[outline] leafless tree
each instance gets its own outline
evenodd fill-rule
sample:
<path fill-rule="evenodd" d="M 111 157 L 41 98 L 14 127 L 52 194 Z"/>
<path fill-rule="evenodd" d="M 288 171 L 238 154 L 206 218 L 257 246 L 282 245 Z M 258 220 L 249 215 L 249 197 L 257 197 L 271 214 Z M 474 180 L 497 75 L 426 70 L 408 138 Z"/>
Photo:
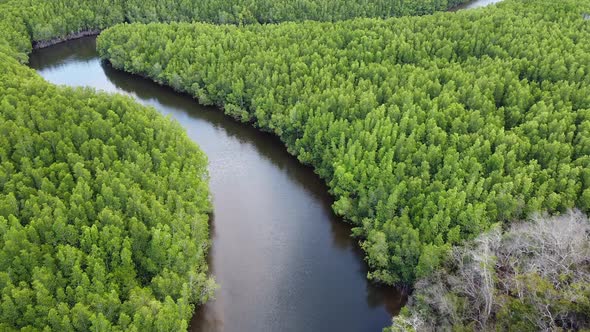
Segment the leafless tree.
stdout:
<path fill-rule="evenodd" d="M 410 314 L 393 320 L 397 331 L 449 331 L 453 325 L 472 323 L 475 329 L 483 331 L 496 329 L 494 319 L 504 304 L 502 299 L 513 298 L 524 301 L 535 309 L 524 318 L 539 331 L 555 330 L 561 327 L 576 329 L 590 325 L 590 313 L 580 321 L 580 315 L 573 315 L 567 311 L 567 306 L 556 306 L 557 302 L 578 301 L 583 295 L 571 290 L 574 284 L 590 284 L 590 223 L 587 216 L 580 211 L 574 210 L 559 216 L 535 215 L 528 221 L 516 222 L 503 234 L 500 227 L 495 227 L 472 241 L 452 250 L 447 267 L 416 283 L 417 290 L 409 302 Z"/>

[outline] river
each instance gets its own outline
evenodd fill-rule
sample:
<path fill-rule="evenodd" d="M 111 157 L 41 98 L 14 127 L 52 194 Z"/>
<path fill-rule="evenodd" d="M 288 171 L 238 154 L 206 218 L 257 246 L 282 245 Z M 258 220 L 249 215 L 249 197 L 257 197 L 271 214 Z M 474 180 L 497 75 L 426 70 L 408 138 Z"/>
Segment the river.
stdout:
<path fill-rule="evenodd" d="M 217 109 L 200 106 L 191 98 L 136 76 L 115 70 L 108 64 L 100 61 L 95 49 L 95 37 L 86 37 L 35 51 L 30 57 L 30 66 L 48 81 L 72 86 L 88 86 L 107 91 L 130 95 L 143 104 L 149 105 L 178 121 L 209 158 L 210 187 L 212 194 L 214 211 L 211 222 L 212 248 L 209 257 L 209 267 L 220 287 L 214 300 L 198 308 L 191 324 L 191 331 L 377 331 L 391 323 L 391 317 L 398 312 L 406 298 L 394 288 L 373 285 L 366 280 L 366 266 L 356 240 L 350 237 L 350 227 L 331 212 L 332 200 L 324 183 L 309 167 L 304 166 L 286 152 L 284 145 L 274 136 L 260 132 L 249 125 L 236 122 Z"/>
<path fill-rule="evenodd" d="M 282 143 L 274 136 L 263 133 L 248 125 L 236 122 L 217 109 L 198 105 L 192 98 L 142 78 L 113 69 L 109 64 L 101 61 L 97 54 L 95 37 L 85 37 L 35 51 L 30 58 L 30 66 L 51 83 L 73 86 L 88 86 L 109 92 L 126 94 L 178 121 L 209 158 L 210 188 L 213 198 L 214 211 L 211 217 L 212 247 L 209 256 L 209 267 L 220 286 L 215 299 L 198 308 L 191 322 L 190 331 L 378 331 L 390 324 L 392 316 L 398 313 L 407 296 L 396 288 L 374 285 L 366 280 L 367 268 L 356 240 L 350 237 L 350 227 L 332 213 L 332 200 L 324 183 L 309 167 L 304 166 L 287 153 Z M 485 6 L 501 0 L 478 0 L 454 9 L 467 9 Z"/>

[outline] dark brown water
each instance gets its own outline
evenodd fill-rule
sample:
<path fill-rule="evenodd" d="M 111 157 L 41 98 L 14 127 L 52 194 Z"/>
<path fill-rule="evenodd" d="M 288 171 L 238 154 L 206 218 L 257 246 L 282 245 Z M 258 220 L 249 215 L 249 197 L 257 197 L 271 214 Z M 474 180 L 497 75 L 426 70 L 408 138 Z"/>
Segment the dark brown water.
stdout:
<path fill-rule="evenodd" d="M 209 257 L 209 266 L 220 287 L 216 299 L 197 309 L 191 323 L 190 331 L 378 331 L 390 324 L 391 317 L 399 312 L 407 296 L 395 288 L 372 285 L 366 279 L 366 266 L 356 240 L 350 238 L 350 227 L 333 215 L 330 207 L 333 202 L 324 183 L 308 168 L 289 155 L 280 141 L 275 137 L 234 121 L 217 109 L 200 106 L 191 98 L 144 79 L 115 70 L 110 65 L 99 60 L 94 37 L 87 37 L 35 51 L 31 56 L 30 65 L 50 82 L 74 86 L 89 86 L 109 92 L 126 94 L 178 121 L 209 158 L 210 188 L 213 195 L 214 214 L 211 219 L 212 248 Z M 476 0 L 453 10 L 482 7 L 502 0 Z"/>
<path fill-rule="evenodd" d="M 95 49 L 95 38 L 90 37 L 68 42 L 37 51 L 31 56 L 30 65 L 50 82 L 75 86 L 88 86 L 129 95 L 178 121 L 209 157 L 210 186 L 213 196 L 214 213 L 211 226 L 212 248 L 210 255 L 210 268 L 220 286 L 216 299 L 198 309 L 192 321 L 191 331 L 379 331 L 389 323 L 404 302 L 405 297 L 394 288 L 373 286 L 366 279 L 366 267 L 356 241 L 350 237 L 350 228 L 331 212 L 331 199 L 324 184 L 313 172 L 288 154 L 280 141 L 249 126 L 235 122 L 216 109 L 199 106 L 194 100 L 144 79 L 115 70 L 98 59 Z"/>

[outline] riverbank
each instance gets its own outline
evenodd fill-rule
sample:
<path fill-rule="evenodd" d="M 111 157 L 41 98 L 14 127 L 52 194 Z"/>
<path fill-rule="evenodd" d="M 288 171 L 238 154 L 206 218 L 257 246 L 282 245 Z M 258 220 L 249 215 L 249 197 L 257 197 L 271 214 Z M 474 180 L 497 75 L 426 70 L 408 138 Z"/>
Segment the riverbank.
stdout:
<path fill-rule="evenodd" d="M 102 30 L 100 29 L 92 29 L 90 30 L 86 30 L 70 34 L 63 37 L 57 37 L 49 40 L 41 41 L 34 41 L 32 45 L 33 50 L 41 49 L 44 48 L 65 42 L 78 39 L 80 38 L 99 35 Z"/>
<path fill-rule="evenodd" d="M 406 299 L 399 289 L 373 284 L 366 279 L 367 268 L 356 239 L 350 237 L 351 227 L 331 212 L 332 199 L 324 182 L 308 167 L 300 163 L 286 151 L 283 143 L 275 136 L 234 120 L 216 108 L 199 106 L 189 95 L 176 93 L 172 88 L 112 68 L 108 62 L 98 59 L 93 37 L 75 40 L 34 52 L 29 63 L 49 82 L 74 86 L 89 86 L 108 92 L 130 95 L 143 104 L 153 106 L 163 114 L 173 117 L 208 156 L 210 180 L 214 212 L 211 218 L 211 248 L 209 258 L 210 271 L 221 287 L 216 293 L 216 299 L 198 307 L 190 327 L 190 331 L 266 331 L 336 330 L 353 332 L 366 330 L 377 331 L 390 324 L 392 316 L 397 314 Z M 252 305 L 252 298 L 256 298 L 256 305 Z M 256 187 L 256 195 L 251 194 Z"/>
<path fill-rule="evenodd" d="M 47 40 L 37 41 L 33 41 L 32 46 L 33 50 L 41 49 L 68 41 L 75 40 L 80 38 L 99 35 L 102 31 L 102 29 L 91 29 L 69 34 L 63 37 L 58 37 Z M 455 12 L 463 9 L 467 9 L 481 7 L 496 3 L 503 0 L 474 0 L 454 7 L 447 10 L 450 12 Z"/>

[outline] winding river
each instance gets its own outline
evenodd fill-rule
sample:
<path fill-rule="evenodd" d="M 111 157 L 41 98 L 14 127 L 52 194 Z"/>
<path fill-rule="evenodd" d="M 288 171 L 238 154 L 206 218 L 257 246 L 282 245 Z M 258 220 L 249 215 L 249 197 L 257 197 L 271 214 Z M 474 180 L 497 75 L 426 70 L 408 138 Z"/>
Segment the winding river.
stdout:
<path fill-rule="evenodd" d="M 216 294 L 216 299 L 198 308 L 191 323 L 190 331 L 378 331 L 389 324 L 406 300 L 406 295 L 398 289 L 373 285 L 366 280 L 367 269 L 356 240 L 350 238 L 350 228 L 331 212 L 332 200 L 323 181 L 308 168 L 289 155 L 281 142 L 275 137 L 230 119 L 217 109 L 200 106 L 191 98 L 136 76 L 115 70 L 97 57 L 94 37 L 86 37 L 35 51 L 30 57 L 30 65 L 50 82 L 72 86 L 89 86 L 109 92 L 126 94 L 178 121 L 209 158 L 210 187 L 213 197 L 214 211 L 211 222 L 212 247 L 209 257 L 210 270 L 221 287 Z M 493 3 L 499 0 L 479 0 L 461 8 L 472 8 Z"/>
<path fill-rule="evenodd" d="M 213 195 L 214 212 L 211 223 L 212 248 L 209 257 L 210 268 L 220 286 L 216 298 L 198 309 L 191 324 L 191 331 L 376 331 L 390 324 L 392 315 L 397 312 L 406 299 L 397 289 L 372 285 L 366 279 L 366 267 L 356 241 L 350 237 L 350 227 L 332 214 L 331 206 L 332 201 L 322 180 L 309 168 L 304 166 L 286 152 L 284 145 L 275 137 L 233 120 L 216 109 L 199 106 L 193 99 L 141 78 L 115 70 L 108 64 L 100 61 L 95 50 L 95 37 L 86 37 L 35 51 L 29 63 L 49 82 L 74 86 L 89 86 L 106 91 L 127 94 L 178 121 L 209 157 L 210 188 Z"/>

